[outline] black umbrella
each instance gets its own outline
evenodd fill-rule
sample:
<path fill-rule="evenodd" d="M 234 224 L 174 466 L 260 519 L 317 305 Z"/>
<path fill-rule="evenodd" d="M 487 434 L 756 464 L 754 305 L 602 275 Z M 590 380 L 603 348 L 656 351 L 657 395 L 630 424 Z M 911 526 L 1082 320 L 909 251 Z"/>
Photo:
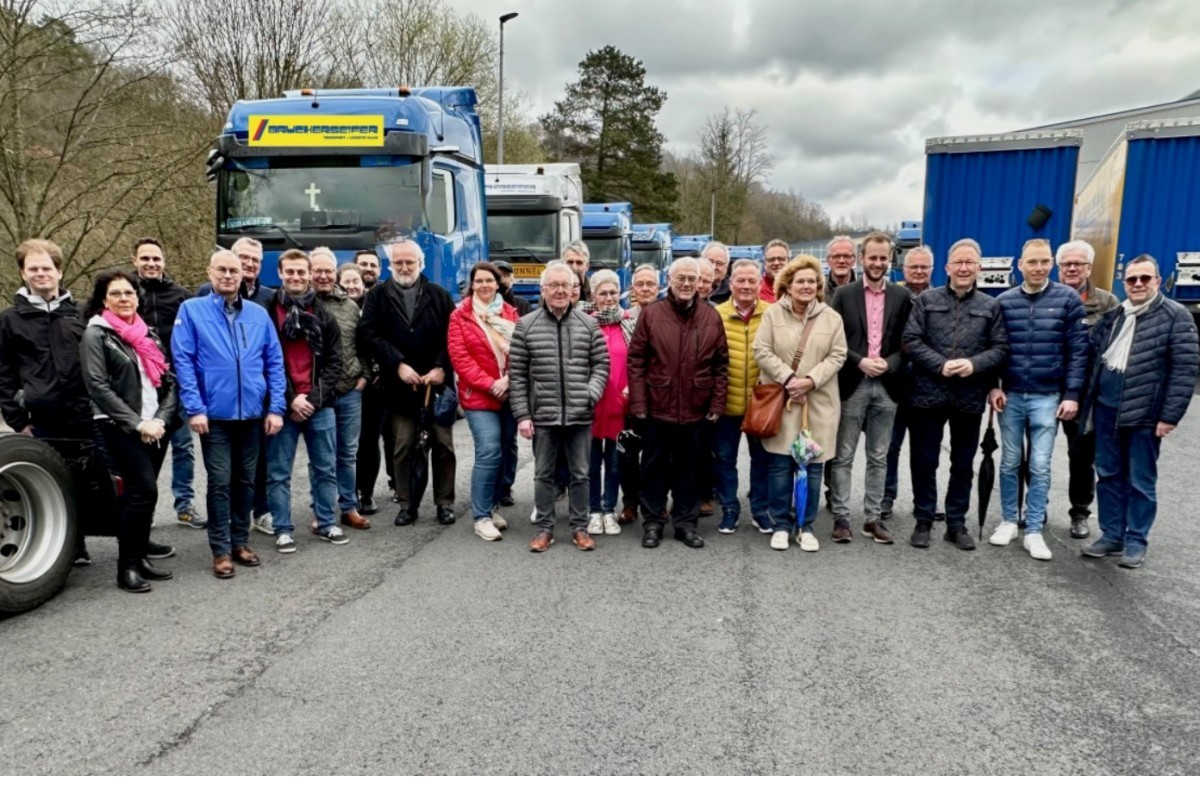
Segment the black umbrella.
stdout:
<path fill-rule="evenodd" d="M 422 501 L 429 479 L 429 460 L 434 421 L 431 401 L 432 393 L 432 385 L 426 385 L 424 404 L 418 416 L 415 441 L 414 446 L 410 454 L 410 510 L 415 513 Z"/>
<path fill-rule="evenodd" d="M 1025 502 L 1026 490 L 1030 482 L 1030 455 L 1032 447 L 1032 433 L 1028 425 L 1025 429 L 1021 447 L 1021 460 L 1018 473 L 1017 502 L 1018 526 L 1024 528 L 1027 523 L 1025 509 Z"/>
<path fill-rule="evenodd" d="M 978 516 L 981 539 L 983 534 L 985 521 L 995 482 L 995 469 L 994 454 L 998 447 L 994 425 L 994 410 L 990 410 L 988 426 L 981 444 L 982 457 L 978 475 L 977 491 L 978 495 Z"/>

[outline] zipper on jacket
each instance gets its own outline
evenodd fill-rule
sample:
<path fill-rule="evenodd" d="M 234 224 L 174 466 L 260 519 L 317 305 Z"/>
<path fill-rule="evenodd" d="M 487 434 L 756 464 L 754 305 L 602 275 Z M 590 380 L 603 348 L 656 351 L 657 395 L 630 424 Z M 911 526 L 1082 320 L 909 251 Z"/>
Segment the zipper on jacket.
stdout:
<path fill-rule="evenodd" d="M 237 340 L 237 331 L 234 330 L 235 326 L 241 329 L 243 340 L 245 340 L 244 328 L 229 319 L 228 315 L 226 315 L 223 308 L 218 309 L 226 321 L 234 351 L 238 385 L 237 400 L 237 415 L 238 420 L 242 420 L 242 397 L 241 352 Z"/>
<path fill-rule="evenodd" d="M 563 343 L 562 338 L 563 322 L 566 317 L 566 313 L 561 320 L 556 317 L 557 326 L 558 350 L 558 361 L 560 380 L 560 402 L 562 426 L 567 424 L 567 408 L 565 369 L 563 363 Z M 572 312 L 569 309 L 568 314 Z"/>

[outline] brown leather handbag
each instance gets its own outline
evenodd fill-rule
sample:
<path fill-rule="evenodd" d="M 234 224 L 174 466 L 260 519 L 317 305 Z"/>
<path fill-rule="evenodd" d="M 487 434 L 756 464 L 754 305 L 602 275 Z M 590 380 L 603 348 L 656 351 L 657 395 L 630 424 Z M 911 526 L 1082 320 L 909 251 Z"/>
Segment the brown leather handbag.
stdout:
<path fill-rule="evenodd" d="M 741 428 L 746 434 L 759 438 L 772 438 L 780 432 L 787 397 L 784 386 L 778 383 L 759 383 L 754 387 Z M 791 366 L 792 374 L 797 369 L 802 358 L 810 335 L 816 319 L 810 317 L 803 330 L 800 343 Z"/>

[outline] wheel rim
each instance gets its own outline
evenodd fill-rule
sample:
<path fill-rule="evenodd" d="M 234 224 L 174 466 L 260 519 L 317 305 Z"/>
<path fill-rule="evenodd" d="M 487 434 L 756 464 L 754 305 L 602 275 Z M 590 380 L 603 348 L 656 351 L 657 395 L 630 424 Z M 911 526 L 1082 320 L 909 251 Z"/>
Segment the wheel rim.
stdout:
<path fill-rule="evenodd" d="M 48 573 L 59 559 L 66 545 L 68 523 L 65 497 L 62 489 L 52 475 L 41 466 L 27 462 L 14 462 L 0 468 L 0 581 L 15 584 L 24 584 L 38 579 Z"/>

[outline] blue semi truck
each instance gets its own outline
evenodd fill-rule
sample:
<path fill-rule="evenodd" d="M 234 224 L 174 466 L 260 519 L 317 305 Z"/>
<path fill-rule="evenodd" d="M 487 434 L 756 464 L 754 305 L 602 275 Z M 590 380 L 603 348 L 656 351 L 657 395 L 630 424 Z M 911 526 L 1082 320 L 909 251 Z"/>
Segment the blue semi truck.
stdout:
<path fill-rule="evenodd" d="M 590 254 L 589 274 L 596 269 L 610 269 L 616 272 L 620 279 L 622 302 L 627 302 L 633 265 L 632 230 L 632 204 L 628 202 L 584 203 L 583 208 L 583 240 L 587 244 Z"/>
<path fill-rule="evenodd" d="M 404 238 L 416 241 L 425 255 L 425 276 L 457 296 L 472 264 L 487 257 L 487 237 L 482 142 L 475 90 L 467 87 L 305 90 L 289 91 L 282 98 L 237 101 L 208 159 L 209 178 L 216 181 L 216 243 L 226 248 L 245 235 L 262 241 L 265 250 L 260 280 L 266 285 L 278 285 L 278 254 L 289 248 L 331 247 L 342 261 L 352 260 L 356 250 L 375 250 L 388 275 L 388 244 Z"/>
<path fill-rule="evenodd" d="M 672 242 L 672 257 L 675 259 L 687 256 L 695 255 L 699 255 L 705 245 L 713 240 L 712 234 L 697 234 L 695 235 L 681 235 L 675 236 Z"/>

